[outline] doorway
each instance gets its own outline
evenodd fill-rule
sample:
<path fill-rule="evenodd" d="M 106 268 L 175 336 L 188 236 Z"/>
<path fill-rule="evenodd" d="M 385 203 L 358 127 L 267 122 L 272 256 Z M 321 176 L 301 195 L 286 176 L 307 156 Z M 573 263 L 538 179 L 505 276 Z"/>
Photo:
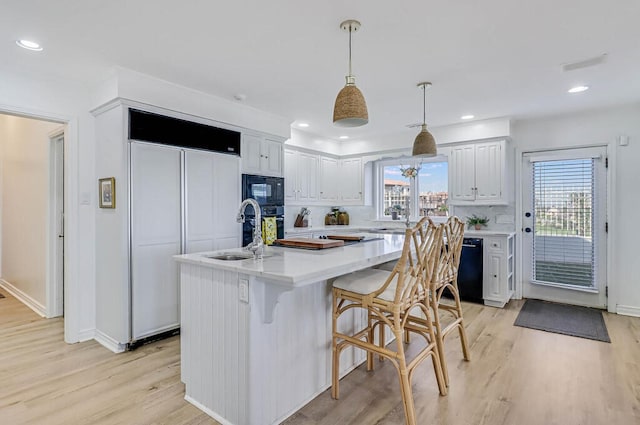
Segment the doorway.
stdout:
<path fill-rule="evenodd" d="M 527 153 L 523 154 L 522 167 L 523 279 L 523 297 L 604 309 L 607 305 L 607 187 L 607 147 L 591 147 Z"/>
<path fill-rule="evenodd" d="M 64 305 L 64 183 L 64 161 L 65 125 L 58 122 L 19 115 L 0 114 L 0 138 L 2 142 L 0 152 L 1 167 L 0 188 L 0 222 L 2 249 L 0 256 L 1 266 L 0 286 L 41 316 L 50 318 L 63 315 Z"/>

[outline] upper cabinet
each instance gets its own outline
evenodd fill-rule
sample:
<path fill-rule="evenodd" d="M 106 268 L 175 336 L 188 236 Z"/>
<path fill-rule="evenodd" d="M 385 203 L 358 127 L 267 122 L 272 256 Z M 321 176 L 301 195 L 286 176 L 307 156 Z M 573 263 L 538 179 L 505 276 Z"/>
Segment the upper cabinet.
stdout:
<path fill-rule="evenodd" d="M 283 176 L 283 142 L 267 136 L 254 134 L 244 133 L 242 137 L 241 155 L 242 159 L 242 174 L 252 174 L 274 176 Z"/>
<path fill-rule="evenodd" d="M 510 190 L 507 184 L 507 145 L 505 140 L 498 141 L 452 146 L 449 161 L 449 204 L 454 205 L 503 205 L 509 203 L 510 195 Z"/>
<path fill-rule="evenodd" d="M 363 176 L 364 172 L 362 158 L 349 158 L 343 159 L 291 149 L 284 149 L 285 202 L 289 205 L 362 205 L 364 201 Z"/>
<path fill-rule="evenodd" d="M 284 153 L 285 202 L 288 204 L 297 203 L 306 204 L 317 201 L 318 193 L 319 159 L 317 155 L 286 149 L 285 148 Z"/>

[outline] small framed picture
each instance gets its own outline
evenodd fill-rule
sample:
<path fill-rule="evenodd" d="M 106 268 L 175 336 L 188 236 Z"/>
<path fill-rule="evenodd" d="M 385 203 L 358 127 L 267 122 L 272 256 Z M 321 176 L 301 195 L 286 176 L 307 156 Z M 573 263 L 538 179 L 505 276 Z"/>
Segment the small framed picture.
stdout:
<path fill-rule="evenodd" d="M 99 208 L 107 208 L 114 209 L 116 205 L 116 196 L 115 177 L 110 177 L 108 178 L 103 178 L 99 179 Z"/>

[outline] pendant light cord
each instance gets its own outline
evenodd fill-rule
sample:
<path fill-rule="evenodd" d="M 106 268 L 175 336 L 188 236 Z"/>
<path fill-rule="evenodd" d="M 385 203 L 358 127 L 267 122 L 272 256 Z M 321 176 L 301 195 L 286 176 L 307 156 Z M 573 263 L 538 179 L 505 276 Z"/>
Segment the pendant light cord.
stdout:
<path fill-rule="evenodd" d="M 423 125 L 426 125 L 426 89 L 425 85 L 422 85 L 423 91 Z"/>
<path fill-rule="evenodd" d="M 350 23 L 349 26 L 349 67 L 348 74 L 351 78 L 352 74 L 352 28 Z"/>

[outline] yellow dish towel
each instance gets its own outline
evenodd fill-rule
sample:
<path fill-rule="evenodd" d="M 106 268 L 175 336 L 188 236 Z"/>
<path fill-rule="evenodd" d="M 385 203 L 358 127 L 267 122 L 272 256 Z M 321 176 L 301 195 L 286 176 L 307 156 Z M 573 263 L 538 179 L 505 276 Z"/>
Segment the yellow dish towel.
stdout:
<path fill-rule="evenodd" d="M 264 217 L 262 225 L 262 236 L 263 240 L 266 245 L 272 245 L 277 238 L 277 234 L 276 217 Z"/>

